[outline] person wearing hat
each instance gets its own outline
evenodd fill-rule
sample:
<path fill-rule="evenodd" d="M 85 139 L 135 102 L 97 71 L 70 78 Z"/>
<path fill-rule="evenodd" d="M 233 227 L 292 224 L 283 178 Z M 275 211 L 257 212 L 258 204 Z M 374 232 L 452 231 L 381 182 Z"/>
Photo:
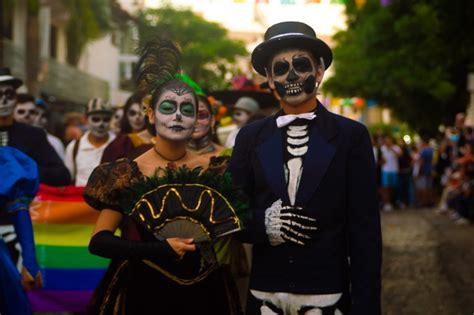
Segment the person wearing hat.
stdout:
<path fill-rule="evenodd" d="M 93 98 L 88 103 L 86 107 L 86 115 L 89 130 L 84 133 L 78 140 L 71 141 L 66 148 L 65 163 L 73 179 L 74 186 L 85 186 L 90 175 L 95 167 L 99 165 L 105 148 L 115 139 L 116 135 L 110 129 L 110 122 L 113 111 L 109 103 L 101 98 Z"/>
<path fill-rule="evenodd" d="M 252 98 L 244 96 L 239 98 L 235 104 L 233 110 L 233 120 L 237 127 L 237 128 L 230 132 L 226 140 L 225 146 L 228 148 L 232 148 L 234 146 L 236 137 L 241 128 L 246 125 L 251 118 L 256 114 L 257 114 L 260 109 L 258 102 Z"/>
<path fill-rule="evenodd" d="M 332 314 L 371 315 L 380 314 L 381 266 L 381 233 L 376 190 L 375 163 L 368 131 L 362 124 L 330 112 L 317 100 L 316 96 L 325 71 L 332 64 L 332 53 L 327 44 L 318 38 L 311 26 L 298 22 L 282 22 L 272 26 L 266 31 L 263 42 L 256 47 L 251 56 L 253 68 L 267 79 L 268 86 L 281 104 L 279 113 L 243 127 L 238 134 L 229 166 L 235 185 L 244 188 L 248 195 L 253 214 L 241 236 L 242 240 L 254 244 L 250 282 L 250 293 L 247 308 L 249 314 Z"/>
<path fill-rule="evenodd" d="M 40 181 L 45 184 L 53 186 L 62 186 L 70 184 L 70 175 L 62 160 L 49 143 L 44 132 L 37 128 L 14 120 L 14 111 L 17 100 L 17 95 L 16 91 L 22 84 L 21 80 L 11 75 L 9 68 L 0 68 L 0 146 L 10 146 L 18 149 L 32 158 L 38 165 L 40 177 Z"/>

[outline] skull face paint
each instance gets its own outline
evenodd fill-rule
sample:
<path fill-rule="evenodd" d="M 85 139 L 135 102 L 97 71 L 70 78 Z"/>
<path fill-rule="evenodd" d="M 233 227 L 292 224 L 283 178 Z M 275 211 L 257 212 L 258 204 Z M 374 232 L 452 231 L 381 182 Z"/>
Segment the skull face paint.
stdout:
<path fill-rule="evenodd" d="M 157 135 L 158 135 L 165 139 L 175 141 L 185 141 L 191 138 L 196 120 L 196 101 L 194 96 L 191 91 L 180 88 L 172 88 L 164 91 L 158 99 L 157 103 L 154 109 L 154 122 Z"/>
<path fill-rule="evenodd" d="M 90 131 L 95 137 L 99 138 L 103 138 L 109 135 L 108 134 L 108 133 L 110 126 L 111 115 L 106 113 L 92 113 L 88 115 L 87 119 L 90 129 Z"/>
<path fill-rule="evenodd" d="M 316 95 L 316 82 L 322 75 L 319 70 L 318 66 L 312 54 L 304 50 L 296 49 L 289 49 L 277 53 L 272 59 L 270 72 L 268 76 L 270 87 L 277 92 L 278 96 L 289 105 L 297 105 L 303 103 Z"/>
<path fill-rule="evenodd" d="M 211 127 L 213 122 L 213 118 L 211 112 L 210 112 L 208 107 L 203 101 L 199 100 L 199 104 L 197 118 L 193 134 L 192 135 L 193 140 L 197 140 L 201 139 L 210 133 Z"/>
<path fill-rule="evenodd" d="M 139 103 L 135 103 L 130 106 L 130 107 L 127 112 L 127 118 L 130 126 L 133 132 L 137 132 L 143 130 L 145 126 L 144 114 Z"/>
<path fill-rule="evenodd" d="M 0 117 L 3 117 L 10 116 L 13 112 L 15 106 L 16 100 L 16 92 L 13 86 L 2 84 L 4 85 L 0 85 Z"/>
<path fill-rule="evenodd" d="M 33 122 L 33 125 L 40 128 L 46 128 L 48 121 L 47 117 L 46 116 L 46 111 L 42 108 L 37 106 L 36 109 L 37 110 L 37 114 Z"/>
<path fill-rule="evenodd" d="M 38 112 L 36 106 L 33 102 L 26 102 L 24 103 L 17 103 L 14 110 L 14 120 L 18 122 L 30 125 L 34 125 L 38 115 Z"/>

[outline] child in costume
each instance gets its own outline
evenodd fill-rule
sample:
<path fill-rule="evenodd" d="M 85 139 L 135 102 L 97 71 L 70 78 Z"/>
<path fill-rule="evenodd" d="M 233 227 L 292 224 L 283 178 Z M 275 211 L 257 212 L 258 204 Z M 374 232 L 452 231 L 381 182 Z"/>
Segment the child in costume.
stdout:
<path fill-rule="evenodd" d="M 22 250 L 22 268 L 21 275 L 12 260 L 4 240 L 0 238 L 0 315 L 24 315 L 32 313 L 25 291 L 42 286 L 42 278 L 36 258 L 35 247 L 31 219 L 29 213 L 29 204 L 37 192 L 39 184 L 39 176 L 36 163 L 22 152 L 12 147 L 0 147 L 0 216 L 8 216 L 12 219 Z"/>
<path fill-rule="evenodd" d="M 170 227 L 192 226 L 201 230 L 203 239 L 209 239 L 215 231 L 213 227 L 226 225 L 225 232 L 240 229 L 240 224 L 228 199 L 223 198 L 214 188 L 232 187 L 230 182 L 212 172 L 202 173 L 200 167 L 208 167 L 208 161 L 188 151 L 186 147 L 193 131 L 197 115 L 197 97 L 192 88 L 176 76 L 179 70 L 178 64 L 179 50 L 170 42 L 157 40 L 149 43 L 143 48 L 139 66 L 138 80 L 142 88 L 147 88 L 152 97 L 150 105 L 146 110 L 150 131 L 157 135 L 154 147 L 132 161 L 124 159 L 103 164 L 95 169 L 88 182 L 84 195 L 85 199 L 92 207 L 101 210 L 89 247 L 91 253 L 113 259 L 104 280 L 96 292 L 91 313 L 100 314 L 239 314 L 238 299 L 218 265 L 210 242 L 201 242 L 190 236 L 169 237 L 160 233 Z M 120 238 L 113 234 L 124 219 L 128 220 L 127 229 Z M 207 213 L 207 221 L 197 218 L 203 213 Z M 175 214 L 180 211 L 184 213 L 181 217 Z"/>

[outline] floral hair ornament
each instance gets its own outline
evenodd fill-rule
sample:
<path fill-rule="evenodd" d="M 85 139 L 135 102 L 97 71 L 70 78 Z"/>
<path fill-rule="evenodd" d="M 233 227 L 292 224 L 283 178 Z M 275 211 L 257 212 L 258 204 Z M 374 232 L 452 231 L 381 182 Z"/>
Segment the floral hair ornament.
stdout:
<path fill-rule="evenodd" d="M 145 96 L 142 101 L 142 105 L 143 111 L 147 114 L 152 111 L 151 105 L 151 98 L 152 98 L 150 94 L 149 94 Z"/>

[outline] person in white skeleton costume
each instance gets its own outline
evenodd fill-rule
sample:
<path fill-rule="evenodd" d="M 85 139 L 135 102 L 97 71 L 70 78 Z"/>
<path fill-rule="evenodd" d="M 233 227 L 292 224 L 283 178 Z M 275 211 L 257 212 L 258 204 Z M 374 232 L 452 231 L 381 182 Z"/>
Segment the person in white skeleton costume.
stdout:
<path fill-rule="evenodd" d="M 229 167 L 236 185 L 242 187 L 248 193 L 253 214 L 241 236 L 243 240 L 253 244 L 253 257 L 250 281 L 250 297 L 247 307 L 247 314 L 332 315 L 347 314 L 380 315 L 380 301 L 381 235 L 376 193 L 375 167 L 370 138 L 366 128 L 359 123 L 329 112 L 315 99 L 325 71 L 332 63 L 332 52 L 326 43 L 316 37 L 314 30 L 306 24 L 298 22 L 283 22 L 271 26 L 265 34 L 265 40 L 252 52 L 252 63 L 256 71 L 266 77 L 268 86 L 280 103 L 282 109 L 277 114 L 244 127 L 239 133 Z"/>

